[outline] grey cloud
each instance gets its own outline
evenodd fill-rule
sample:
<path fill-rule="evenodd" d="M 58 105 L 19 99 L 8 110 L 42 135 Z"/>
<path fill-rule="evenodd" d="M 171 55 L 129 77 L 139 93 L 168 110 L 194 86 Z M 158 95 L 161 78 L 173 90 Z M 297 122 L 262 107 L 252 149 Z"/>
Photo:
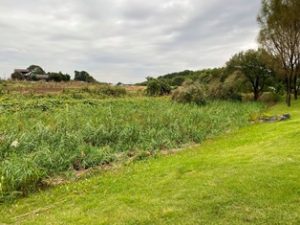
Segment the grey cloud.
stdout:
<path fill-rule="evenodd" d="M 25 67 L 31 64 L 39 64 L 49 71 L 63 71 L 72 74 L 74 70 L 86 70 L 93 74 L 99 80 L 113 82 L 133 82 L 142 81 L 147 75 L 159 75 L 165 73 L 187 69 L 200 69 L 205 67 L 222 66 L 228 58 L 237 51 L 250 47 L 255 47 L 255 42 L 257 31 L 256 16 L 260 6 L 260 0 L 230 0 L 226 1 L 216 0 L 205 1 L 195 0 L 154 0 L 150 1 L 134 0 L 50 0 L 26 0 L 0 0 L 0 27 L 1 31 L 0 42 L 0 74 L 9 75 L 15 67 Z"/>

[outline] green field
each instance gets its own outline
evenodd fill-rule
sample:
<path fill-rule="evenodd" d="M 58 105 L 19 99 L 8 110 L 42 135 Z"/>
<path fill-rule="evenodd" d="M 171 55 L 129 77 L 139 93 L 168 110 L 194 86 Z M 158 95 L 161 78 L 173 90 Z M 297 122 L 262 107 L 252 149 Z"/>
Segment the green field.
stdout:
<path fill-rule="evenodd" d="M 99 95 L 89 91 L 84 93 L 84 98 L 78 98 L 79 92 L 75 92 L 77 98 L 72 94 L 52 96 L 37 96 L 5 95 L 1 97 L 0 114 L 0 199 L 6 201 L 29 193 L 44 188 L 49 185 L 49 180 L 58 178 L 67 180 L 78 171 L 83 171 L 87 169 L 117 161 L 124 161 L 128 158 L 140 159 L 155 154 L 160 150 L 167 150 L 177 148 L 189 144 L 200 143 L 206 139 L 248 124 L 250 113 L 257 112 L 263 108 L 261 104 L 218 101 L 210 103 L 203 107 L 173 103 L 168 97 L 164 98 L 131 97 L 102 99 Z"/>
<path fill-rule="evenodd" d="M 12 203 L 1 206 L 1 215 L 0 222 L 9 224 L 13 223 L 20 224 L 223 224 L 233 225 L 238 224 L 300 224 L 300 163 L 299 140 L 300 104 L 295 102 L 292 108 L 288 108 L 281 104 L 270 109 L 269 114 L 291 113 L 292 119 L 288 121 L 252 125 L 211 140 L 206 141 L 198 147 L 189 148 L 174 155 L 160 156 L 110 170 L 82 181 L 60 186 L 44 192 L 38 193 Z"/>

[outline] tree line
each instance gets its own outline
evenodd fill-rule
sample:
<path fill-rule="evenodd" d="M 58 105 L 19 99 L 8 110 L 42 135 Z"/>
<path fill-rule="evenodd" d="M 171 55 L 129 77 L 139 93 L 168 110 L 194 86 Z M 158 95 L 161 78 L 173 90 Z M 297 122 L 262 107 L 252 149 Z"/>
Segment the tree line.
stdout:
<path fill-rule="evenodd" d="M 14 80 L 25 80 L 34 81 L 41 80 L 59 82 L 67 82 L 71 80 L 71 76 L 69 74 L 65 74 L 61 72 L 48 72 L 46 73 L 44 69 L 40 66 L 36 65 L 32 65 L 27 68 L 28 69 L 22 70 L 15 70 L 11 75 L 11 79 Z M 92 82 L 96 82 L 96 81 L 88 72 L 84 71 L 74 71 L 74 80 L 77 81 Z"/>

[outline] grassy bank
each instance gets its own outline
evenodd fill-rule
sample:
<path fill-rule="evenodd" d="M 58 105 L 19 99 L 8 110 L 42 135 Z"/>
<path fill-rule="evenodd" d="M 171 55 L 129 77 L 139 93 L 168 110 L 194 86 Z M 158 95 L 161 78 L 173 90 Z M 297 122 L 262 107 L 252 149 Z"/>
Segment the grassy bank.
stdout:
<path fill-rule="evenodd" d="M 172 103 L 168 98 L 123 98 L 100 100 L 96 97 L 79 99 L 71 97 L 39 97 L 35 96 L 29 97 L 20 96 L 18 97 L 2 96 L 0 110 L 0 167 L 1 181 L 0 198 L 7 199 L 33 191 L 42 187 L 44 179 L 55 176 L 68 171 L 82 170 L 111 162 L 128 155 L 150 155 L 160 150 L 177 148 L 185 144 L 200 143 L 207 138 L 242 126 L 248 123 L 249 114 L 261 109 L 261 105 L 252 103 L 214 102 L 202 107 Z"/>
<path fill-rule="evenodd" d="M 1 223 L 33 224 L 173 224 L 223 224 L 234 225 L 247 224 L 292 225 L 300 223 L 300 210 L 299 206 L 300 196 L 300 163 L 299 140 L 300 104 L 295 102 L 290 110 L 282 104 L 273 108 L 269 113 L 274 114 L 290 112 L 293 118 L 289 121 L 254 125 L 213 140 L 206 141 L 199 147 L 194 148 L 172 155 L 135 163 L 131 165 L 99 175 L 84 181 L 58 187 L 46 192 L 39 193 L 12 204 L 1 206 Z"/>

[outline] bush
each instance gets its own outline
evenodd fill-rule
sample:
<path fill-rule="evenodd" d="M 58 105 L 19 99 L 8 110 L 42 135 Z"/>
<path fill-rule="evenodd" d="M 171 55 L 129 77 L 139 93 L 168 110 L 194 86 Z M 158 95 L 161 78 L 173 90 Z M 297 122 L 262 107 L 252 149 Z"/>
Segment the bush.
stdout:
<path fill-rule="evenodd" d="M 24 80 L 25 79 L 23 75 L 22 74 L 18 72 L 15 72 L 11 74 L 11 79 L 14 80 Z"/>
<path fill-rule="evenodd" d="M 98 89 L 97 90 L 98 93 L 106 95 L 106 96 L 119 97 L 126 95 L 127 93 L 126 89 L 122 87 L 116 86 L 105 85 L 100 88 Z"/>
<path fill-rule="evenodd" d="M 192 84 L 184 84 L 184 86 L 179 88 L 173 93 L 172 98 L 174 100 L 181 103 L 194 103 L 198 105 L 205 105 L 206 103 L 206 90 L 203 85 L 202 85 L 199 83 L 196 83 Z"/>
<path fill-rule="evenodd" d="M 97 88 L 93 89 L 87 88 L 83 88 L 82 91 L 90 94 L 94 94 L 103 96 L 120 97 L 125 96 L 127 93 L 126 89 L 122 87 L 117 86 L 103 85 Z"/>
<path fill-rule="evenodd" d="M 233 75 L 228 77 L 222 82 L 217 81 L 215 82 L 210 84 L 208 88 L 208 95 L 210 99 L 229 100 L 236 100 L 241 101 L 242 99 L 242 94 L 241 96 L 240 90 L 242 86 L 242 81 L 237 78 L 236 75 Z"/>
<path fill-rule="evenodd" d="M 268 93 L 263 93 L 261 97 L 260 95 L 259 101 L 260 101 L 264 103 L 270 104 L 274 104 L 280 101 L 281 97 L 281 95 L 279 94 L 274 93 L 270 92 L 266 92 Z"/>
<path fill-rule="evenodd" d="M 62 72 L 57 73 L 51 72 L 52 73 L 48 73 L 48 79 L 46 80 L 51 81 L 59 82 L 64 81 L 70 81 L 70 75 L 61 73 Z"/>
<path fill-rule="evenodd" d="M 171 93 L 171 86 L 164 81 L 156 79 L 150 78 L 148 80 L 147 87 L 146 91 L 147 95 L 152 96 L 158 96 L 167 95 Z"/>
<path fill-rule="evenodd" d="M 90 74 L 85 71 L 75 71 L 75 75 L 74 80 L 78 81 L 91 82 L 96 82 L 96 81 Z"/>

